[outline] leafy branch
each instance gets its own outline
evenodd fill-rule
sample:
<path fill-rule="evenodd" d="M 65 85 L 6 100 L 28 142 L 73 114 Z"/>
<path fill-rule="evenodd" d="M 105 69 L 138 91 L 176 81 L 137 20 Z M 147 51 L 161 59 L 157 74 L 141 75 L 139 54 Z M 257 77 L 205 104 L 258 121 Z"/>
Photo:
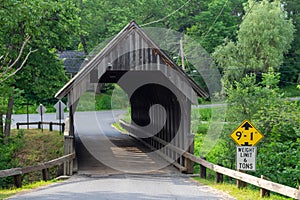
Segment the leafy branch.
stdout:
<path fill-rule="evenodd" d="M 2 83 L 9 78 L 13 76 L 19 71 L 23 68 L 28 59 L 30 55 L 31 54 L 37 51 L 37 49 L 35 50 L 31 50 L 31 48 L 25 57 L 25 58 L 21 64 L 18 68 L 14 69 L 14 67 L 20 60 L 24 51 L 24 50 L 30 39 L 30 36 L 28 36 L 23 43 L 17 57 L 13 62 L 14 63 L 9 62 L 8 66 L 6 67 L 7 63 L 6 65 L 5 61 L 9 55 L 9 50 L 5 55 L 0 56 L 1 65 L 0 68 L 0 83 Z"/>

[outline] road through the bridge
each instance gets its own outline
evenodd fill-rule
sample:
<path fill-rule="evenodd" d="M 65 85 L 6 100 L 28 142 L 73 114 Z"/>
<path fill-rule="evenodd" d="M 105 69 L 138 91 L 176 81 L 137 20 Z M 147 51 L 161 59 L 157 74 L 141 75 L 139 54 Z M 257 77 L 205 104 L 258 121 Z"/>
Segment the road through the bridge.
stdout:
<path fill-rule="evenodd" d="M 76 129 L 75 133 L 76 137 L 76 152 L 78 164 L 78 174 L 92 175 L 97 174 L 106 175 L 128 173 L 173 173 L 178 171 L 172 167 L 169 167 L 169 163 L 165 161 L 154 152 L 152 152 L 134 139 L 126 134 L 122 134 L 111 126 L 112 123 L 118 119 L 118 117 L 123 111 L 115 111 L 91 112 L 80 112 L 76 113 L 75 118 Z"/>
<path fill-rule="evenodd" d="M 154 200 L 163 199 L 193 199 L 197 200 L 218 199 L 233 199 L 233 198 L 221 192 L 199 184 L 194 181 L 187 176 L 179 173 L 178 171 L 153 153 L 152 153 L 128 135 L 123 134 L 111 127 L 111 125 L 123 111 L 105 111 L 103 112 L 80 112 L 75 114 L 76 132 L 76 147 L 78 159 L 78 174 L 63 182 L 53 184 L 49 186 L 14 196 L 10 199 L 101 199 L 107 199 L 111 200 L 118 199 L 139 199 L 143 200 L 148 199 Z"/>

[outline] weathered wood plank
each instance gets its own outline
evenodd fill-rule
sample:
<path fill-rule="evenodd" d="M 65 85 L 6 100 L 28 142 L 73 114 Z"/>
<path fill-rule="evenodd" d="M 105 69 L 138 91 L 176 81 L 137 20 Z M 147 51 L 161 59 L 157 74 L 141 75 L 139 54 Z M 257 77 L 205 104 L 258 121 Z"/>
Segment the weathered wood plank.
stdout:
<path fill-rule="evenodd" d="M 216 165 L 204 160 L 186 152 L 185 151 L 184 156 L 198 163 L 203 165 L 208 168 L 214 171 L 231 177 L 251 184 L 271 191 L 296 199 L 300 199 L 300 191 L 294 188 L 276 183 L 266 180 L 250 175 L 230 169 Z"/>
<path fill-rule="evenodd" d="M 24 174 L 36 171 L 39 171 L 48 168 L 58 165 L 75 158 L 75 153 L 72 153 L 50 161 L 40 164 L 33 166 L 29 166 L 21 168 L 14 168 L 0 171 L 0 178 L 3 177 L 13 176 L 17 175 Z"/>
<path fill-rule="evenodd" d="M 176 167 L 177 168 L 178 168 L 180 172 L 185 172 L 187 169 L 183 166 L 182 166 L 174 161 L 174 160 L 167 156 L 163 153 L 156 149 L 152 146 L 146 142 L 145 142 L 141 139 L 130 133 L 129 134 L 129 135 L 142 143 L 149 148 L 154 151 L 155 150 L 157 150 L 156 153 L 165 160 Z"/>
<path fill-rule="evenodd" d="M 0 173 L 0 178 L 5 177 L 17 175 L 22 174 L 22 169 L 20 168 L 13 168 L 11 169 L 1 170 Z"/>
<path fill-rule="evenodd" d="M 47 168 L 48 168 L 61 164 L 66 161 L 69 161 L 75 158 L 75 153 L 72 153 L 61 157 L 57 159 L 52 160 L 44 163 Z"/>

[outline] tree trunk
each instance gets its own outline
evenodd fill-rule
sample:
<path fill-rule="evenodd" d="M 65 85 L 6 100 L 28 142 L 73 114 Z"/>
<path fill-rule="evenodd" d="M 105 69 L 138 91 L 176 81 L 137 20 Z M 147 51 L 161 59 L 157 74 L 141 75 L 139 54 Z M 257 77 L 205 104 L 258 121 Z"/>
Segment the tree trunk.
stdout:
<path fill-rule="evenodd" d="M 7 110 L 5 123 L 4 134 L 7 139 L 10 135 L 12 114 L 14 102 L 14 98 L 12 93 L 8 100 L 8 106 Z"/>
<path fill-rule="evenodd" d="M 88 55 L 88 51 L 86 42 L 86 38 L 85 37 L 82 33 L 82 31 L 79 35 L 81 43 L 82 43 L 83 48 L 85 55 Z M 80 15 L 81 17 L 82 13 L 82 10 L 84 5 L 83 4 L 83 0 L 80 0 L 79 3 L 79 9 L 81 10 Z M 80 23 L 80 29 L 82 29 L 82 23 Z"/>
<path fill-rule="evenodd" d="M 82 44 L 85 55 L 88 55 L 88 51 L 87 47 L 86 40 L 82 33 L 80 35 L 80 39 Z"/>
<path fill-rule="evenodd" d="M 0 113 L 0 138 L 3 134 L 3 127 L 4 129 L 3 124 L 3 113 Z"/>

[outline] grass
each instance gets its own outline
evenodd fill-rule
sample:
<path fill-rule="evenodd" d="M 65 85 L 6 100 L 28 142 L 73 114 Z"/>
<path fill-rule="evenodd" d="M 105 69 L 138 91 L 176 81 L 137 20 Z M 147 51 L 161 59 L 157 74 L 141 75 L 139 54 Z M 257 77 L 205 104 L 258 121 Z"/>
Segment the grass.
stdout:
<path fill-rule="evenodd" d="M 127 130 L 126 130 L 121 126 L 119 122 L 115 122 L 117 123 L 113 123 L 112 126 L 117 130 L 123 133 L 127 133 Z"/>
<path fill-rule="evenodd" d="M 196 176 L 195 180 L 204 185 L 206 185 L 224 192 L 230 195 L 238 200 L 259 200 L 263 199 L 278 200 L 290 200 L 291 198 L 284 197 L 278 194 L 272 193 L 271 194 L 269 198 L 268 197 L 262 198 L 260 197 L 260 193 L 259 189 L 253 187 L 249 187 L 240 189 L 234 184 L 228 183 L 217 184 L 214 180 L 210 179 L 204 179 L 197 177 Z"/>
<path fill-rule="evenodd" d="M 34 164 L 37 162 L 44 162 L 49 160 L 54 159 L 63 155 L 63 135 L 60 135 L 58 131 L 51 132 L 48 130 L 44 129 L 43 132 L 39 129 L 22 129 L 24 136 L 24 143 L 23 145 L 16 154 L 16 158 L 18 158 L 21 166 L 29 166 Z M 17 130 L 12 130 L 12 134 L 16 134 Z"/>
<path fill-rule="evenodd" d="M 291 86 L 286 86 L 282 88 L 280 88 L 280 92 L 285 94 L 285 97 L 299 97 L 300 95 L 300 89 L 296 89 L 298 88 L 294 85 L 289 85 Z"/>
<path fill-rule="evenodd" d="M 63 141 L 63 135 L 60 135 L 58 131 L 51 132 L 45 129 L 44 129 L 43 133 L 40 129 L 19 129 L 21 130 L 12 129 L 11 135 L 23 134 L 23 141 L 20 147 L 14 154 L 14 160 L 17 161 L 17 166 L 20 167 L 31 166 L 57 158 L 62 156 L 64 148 Z M 37 171 L 22 175 L 22 179 L 23 189 L 17 189 L 13 188 L 13 184 L 10 180 L 3 186 L 4 188 L 0 190 L 0 199 L 7 197 L 5 196 L 13 195 L 14 193 L 28 189 L 34 188 L 51 183 L 57 181 L 53 181 L 45 182 L 41 181 L 42 177 L 41 171 Z M 50 178 L 56 178 L 60 169 L 57 165 L 56 167 L 50 168 L 49 171 Z"/>
<path fill-rule="evenodd" d="M 24 136 L 24 143 L 17 153 L 15 154 L 15 158 L 18 159 L 20 166 L 31 166 L 37 164 L 35 163 L 40 163 L 48 161 L 62 156 L 64 149 L 63 139 L 63 135 L 60 135 L 58 131 L 51 132 L 48 130 L 44 129 L 43 132 L 39 129 L 22 129 Z M 40 180 L 42 176 L 40 171 L 34 172 L 28 174 L 23 177 L 23 184 L 28 184 Z M 54 167 L 50 169 L 50 178 L 55 178 L 57 174 L 58 167 Z M 13 130 L 14 132 L 18 130 Z"/>
<path fill-rule="evenodd" d="M 44 181 L 39 181 L 31 184 L 25 185 L 21 188 L 2 189 L 0 191 L 0 199 L 3 199 L 8 198 L 18 193 L 27 191 L 29 190 L 38 188 L 44 186 L 49 185 L 56 182 L 60 182 L 60 180 L 50 180 L 46 182 Z"/>

